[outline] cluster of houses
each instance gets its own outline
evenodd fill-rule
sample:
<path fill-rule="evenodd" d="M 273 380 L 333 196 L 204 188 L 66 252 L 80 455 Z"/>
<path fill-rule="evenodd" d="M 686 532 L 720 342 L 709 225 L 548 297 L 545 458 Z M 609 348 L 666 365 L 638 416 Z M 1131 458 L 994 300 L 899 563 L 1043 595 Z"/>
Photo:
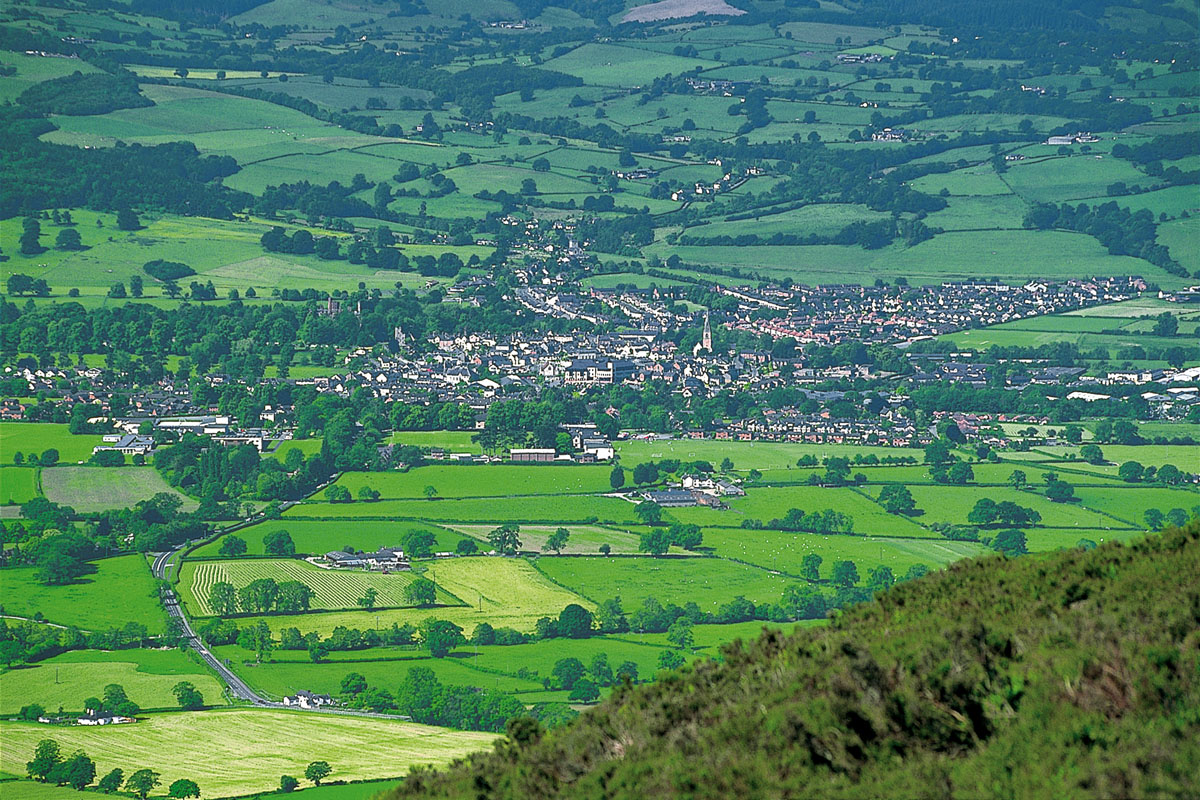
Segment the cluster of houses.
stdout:
<path fill-rule="evenodd" d="M 715 508 L 727 508 L 724 498 L 745 496 L 745 490 L 733 481 L 705 476 L 685 475 L 680 482 L 661 489 L 646 490 L 628 497 L 634 501 L 649 501 L 665 508 L 704 506 Z"/>
<path fill-rule="evenodd" d="M 135 723 L 138 720 L 134 718 L 96 709 L 87 709 L 83 715 L 45 715 L 39 716 L 37 721 L 42 724 L 61 725 L 97 726 Z"/>

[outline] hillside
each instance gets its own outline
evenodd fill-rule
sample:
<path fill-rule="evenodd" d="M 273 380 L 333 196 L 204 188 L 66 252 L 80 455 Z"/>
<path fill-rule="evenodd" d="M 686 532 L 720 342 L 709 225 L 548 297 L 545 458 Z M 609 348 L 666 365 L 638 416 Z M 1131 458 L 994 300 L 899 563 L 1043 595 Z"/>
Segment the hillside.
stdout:
<path fill-rule="evenodd" d="M 898 586 L 877 601 L 852 609 L 827 628 L 765 634 L 755 642 L 727 646 L 722 663 L 702 662 L 648 685 L 623 690 L 569 726 L 545 735 L 520 724 L 510 727 L 510 741 L 443 774 L 418 772 L 388 800 L 406 797 L 600 798 L 687 797 L 1183 797 L 1200 791 L 1193 765 L 1200 762 L 1200 587 L 1200 523 L 1137 542 L 1012 560 L 996 557 L 960 562 L 942 572 Z"/>

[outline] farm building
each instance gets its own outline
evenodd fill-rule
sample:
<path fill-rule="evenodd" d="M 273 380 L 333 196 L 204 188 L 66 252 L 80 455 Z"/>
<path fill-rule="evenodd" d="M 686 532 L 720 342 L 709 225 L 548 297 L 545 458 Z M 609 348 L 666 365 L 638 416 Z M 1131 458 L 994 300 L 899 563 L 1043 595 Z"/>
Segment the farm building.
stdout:
<path fill-rule="evenodd" d="M 335 702 L 331 696 L 323 694 L 317 694 L 304 690 L 299 690 L 295 695 L 283 697 L 282 701 L 285 706 L 292 706 L 305 709 L 319 708 L 323 706 L 333 705 Z"/>
<path fill-rule="evenodd" d="M 126 455 L 136 455 L 149 453 L 155 447 L 152 437 L 133 434 L 110 434 L 103 437 L 104 443 L 93 448 L 93 453 L 108 451 L 119 452 Z"/>
<path fill-rule="evenodd" d="M 698 502 L 693 492 L 680 489 L 667 489 L 665 490 L 643 492 L 642 497 L 646 500 L 657 504 L 663 507 L 683 507 L 696 506 Z"/>
<path fill-rule="evenodd" d="M 513 462 L 540 463 L 546 463 L 553 462 L 555 458 L 556 452 L 553 448 L 515 448 L 510 451 L 510 457 Z"/>

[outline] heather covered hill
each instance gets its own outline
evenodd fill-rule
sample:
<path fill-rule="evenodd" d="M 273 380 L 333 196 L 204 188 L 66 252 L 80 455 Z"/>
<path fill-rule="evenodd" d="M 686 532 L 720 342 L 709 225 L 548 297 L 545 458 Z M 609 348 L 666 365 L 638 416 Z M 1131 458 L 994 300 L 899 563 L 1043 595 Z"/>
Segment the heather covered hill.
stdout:
<path fill-rule="evenodd" d="M 827 628 L 764 634 L 758 641 L 729 645 L 721 662 L 705 662 L 637 688 L 626 689 L 564 728 L 545 734 L 533 724 L 510 723 L 509 739 L 444 773 L 418 772 L 389 797 L 725 798 L 730 797 L 1184 797 L 1200 793 L 1200 596 L 1200 523 L 1135 542 L 1012 559 L 997 557 L 959 562 L 941 572 L 896 587 L 874 601 L 846 611 Z"/>

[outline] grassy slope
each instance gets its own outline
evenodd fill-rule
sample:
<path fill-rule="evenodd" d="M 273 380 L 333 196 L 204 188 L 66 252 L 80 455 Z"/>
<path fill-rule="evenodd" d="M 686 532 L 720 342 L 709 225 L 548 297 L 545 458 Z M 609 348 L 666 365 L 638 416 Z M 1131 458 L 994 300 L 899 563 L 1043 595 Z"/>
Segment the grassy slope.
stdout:
<path fill-rule="evenodd" d="M 849 611 L 828 628 L 803 629 L 789 636 L 770 631 L 753 643 L 726 647 L 723 662 L 704 662 L 632 690 L 622 691 L 571 725 L 532 744 L 509 744 L 440 776 L 420 775 L 392 797 L 664 797 L 805 796 L 838 797 L 919 796 L 1019 797 L 1184 796 L 1196 787 L 1192 766 L 1200 759 L 1200 686 L 1197 654 L 1200 596 L 1192 577 L 1200 572 L 1200 522 L 1132 544 L 1008 560 L 998 557 L 962 562 Z"/>
<path fill-rule="evenodd" d="M 275 789 L 282 774 L 302 776 L 306 765 L 315 759 L 327 760 L 335 770 L 330 780 L 396 777 L 414 764 L 445 763 L 471 749 L 486 747 L 495 734 L 464 732 L 401 722 L 278 711 L 241 709 L 149 715 L 136 724 L 108 729 L 78 727 L 51 729 L 39 724 L 3 722 L 0 727 L 5 742 L 0 768 L 21 774 L 38 741 L 52 735 L 67 754 L 81 747 L 95 760 L 100 775 L 118 765 L 127 771 L 147 766 L 161 773 L 162 787 L 184 776 L 198 782 L 205 797 L 225 797 Z M 271 746 L 248 750 L 247 742 L 269 742 Z"/>
<path fill-rule="evenodd" d="M 97 570 L 63 586 L 46 586 L 36 580 L 34 567 L 18 567 L 5 570 L 3 576 L 4 613 L 29 617 L 39 612 L 51 623 L 74 625 L 87 630 L 119 628 L 132 621 L 144 624 L 153 635 L 165 631 L 166 616 L 158 600 L 153 577 L 144 557 L 139 554 L 97 560 L 92 562 Z"/>
<path fill-rule="evenodd" d="M 52 711 L 60 707 L 81 712 L 85 698 L 98 695 L 105 684 L 116 683 L 122 685 L 132 700 L 145 708 L 175 708 L 178 704 L 171 690 L 180 681 L 190 681 L 202 692 L 207 705 L 223 704 L 222 685 L 202 667 L 177 650 L 128 650 L 113 653 L 87 650 L 68 652 L 37 664 L 0 673 L 0 714 L 12 714 L 28 703 L 37 703 Z"/>

